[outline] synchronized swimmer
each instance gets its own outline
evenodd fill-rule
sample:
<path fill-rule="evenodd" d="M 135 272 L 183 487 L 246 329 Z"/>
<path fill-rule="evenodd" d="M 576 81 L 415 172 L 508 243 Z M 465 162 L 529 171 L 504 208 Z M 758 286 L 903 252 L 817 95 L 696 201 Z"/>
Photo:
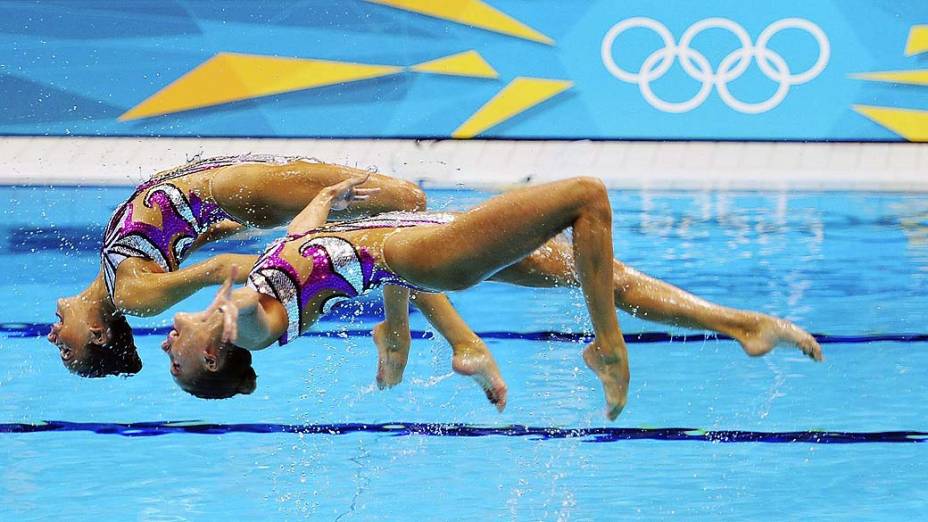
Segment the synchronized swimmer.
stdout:
<path fill-rule="evenodd" d="M 256 378 L 248 351 L 264 349 L 275 342 L 285 344 L 305 331 L 333 304 L 385 285 L 385 322 L 374 331 L 380 354 L 378 381 L 385 386 L 399 382 L 408 352 L 408 343 L 390 343 L 388 337 L 408 336 L 408 323 L 390 314 L 404 307 L 408 291 L 417 292 L 417 300 L 446 302 L 439 292 L 467 289 L 487 279 L 529 286 L 579 285 L 584 295 L 596 337 L 583 351 L 583 360 L 602 382 L 608 419 L 615 419 L 626 405 L 629 376 L 628 356 L 615 311 L 616 304 L 640 308 L 647 317 L 683 325 L 705 327 L 733 335 L 749 355 L 762 355 L 781 342 L 792 343 L 814 360 L 822 360 L 821 349 L 811 335 L 787 321 L 760 314 L 729 309 L 705 302 L 676 288 L 628 269 L 613 258 L 612 211 L 604 185 L 594 178 L 575 178 L 508 192 L 464 213 L 399 212 L 326 225 L 330 210 L 347 207 L 368 196 L 355 189 L 367 180 L 362 174 L 321 191 L 289 224 L 286 236 L 272 243 L 251 269 L 244 287 L 232 291 L 233 270 L 211 305 L 201 313 L 177 313 L 173 329 L 161 346 L 170 357 L 173 378 L 185 390 L 202 398 L 224 398 L 255 390 Z M 505 384 L 487 351 L 475 359 L 462 356 L 456 370 L 476 376 L 500 409 L 505 405 Z M 457 334 L 473 335 L 455 318 L 444 324 L 440 313 L 426 315 L 455 347 Z M 556 238 L 567 229 L 572 229 L 572 252 Z"/>
<path fill-rule="evenodd" d="M 206 243 L 226 237 L 247 227 L 270 228 L 286 224 L 324 188 L 362 173 L 359 169 L 324 163 L 309 158 L 262 155 L 244 155 L 200 159 L 158 174 L 139 186 L 129 198 L 117 208 L 106 229 L 101 255 L 101 272 L 80 294 L 57 300 L 57 320 L 47 338 L 58 347 L 61 360 L 70 371 L 86 377 L 137 373 L 142 365 L 126 315 L 143 316 L 157 315 L 204 287 L 221 284 L 233 264 L 250 266 L 255 257 L 229 254 L 215 256 L 204 262 L 183 269 L 179 266 L 193 251 Z M 425 206 L 425 194 L 413 184 L 372 173 L 364 187 L 377 189 L 372 196 L 333 216 L 342 219 L 394 210 L 421 211 Z"/>
<path fill-rule="evenodd" d="M 485 280 L 535 287 L 580 287 L 584 293 L 597 337 L 584 351 L 584 360 L 604 384 L 608 416 L 613 419 L 624 407 L 629 375 L 627 353 L 615 313 L 616 307 L 643 318 L 677 326 L 711 330 L 734 337 L 750 356 L 764 355 L 780 343 L 793 344 L 818 361 L 822 350 L 809 334 L 788 321 L 762 314 L 719 306 L 637 271 L 612 258 L 611 210 L 603 185 L 595 179 L 578 178 L 506 193 L 466 213 L 425 213 L 425 194 L 413 184 L 358 169 L 297 157 L 246 155 L 203 159 L 158 174 L 143 184 L 117 209 L 106 228 L 99 274 L 80 295 L 58 300 L 58 319 L 48 336 L 69 371 L 87 377 L 137 373 L 142 366 L 125 315 L 158 315 L 202 288 L 224 283 L 214 303 L 204 313 L 176 315 L 175 327 L 161 346 L 171 356 L 171 371 L 182 388 L 203 398 L 222 398 L 253 391 L 257 382 L 249 351 L 286 343 L 302 333 L 334 304 L 383 286 L 385 318 L 372 332 L 379 356 L 377 381 L 382 389 L 401 383 L 410 345 L 407 303 L 412 302 L 452 347 L 452 369 L 475 379 L 500 411 L 506 406 L 507 389 L 491 353 L 440 292 L 466 288 Z M 273 243 L 261 257 L 224 253 L 181 270 L 180 264 L 198 247 L 249 227 L 270 228 L 289 223 L 287 236 Z M 574 229 L 572 246 L 558 234 L 568 228 Z M 247 275 L 235 267 L 255 265 Z M 233 292 L 232 283 L 247 283 Z M 483 231 L 496 230 L 492 238 Z"/>

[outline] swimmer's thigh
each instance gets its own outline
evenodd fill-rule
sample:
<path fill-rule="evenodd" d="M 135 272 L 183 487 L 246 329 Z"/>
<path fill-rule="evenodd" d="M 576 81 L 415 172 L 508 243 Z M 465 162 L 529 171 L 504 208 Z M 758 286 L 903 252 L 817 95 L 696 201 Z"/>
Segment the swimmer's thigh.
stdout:
<path fill-rule="evenodd" d="M 542 288 L 559 287 L 574 287 L 579 284 L 573 263 L 572 246 L 560 235 L 552 239 L 523 259 L 499 271 L 491 277 L 490 281 L 501 282 L 518 286 Z"/>
<path fill-rule="evenodd" d="M 237 218 L 244 219 L 262 227 L 272 227 L 287 224 L 314 199 L 323 188 L 339 183 L 353 176 L 366 173 L 362 170 L 340 165 L 295 161 L 281 165 L 249 164 L 226 167 L 217 170 L 212 181 L 213 195 L 225 210 Z M 362 187 L 380 188 L 368 200 L 357 202 L 347 211 L 332 213 L 332 219 L 345 219 L 394 210 L 422 210 L 425 205 L 425 197 L 421 190 L 412 183 L 372 173 L 370 178 Z"/>
<path fill-rule="evenodd" d="M 456 217 L 453 222 L 443 225 L 399 230 L 388 238 L 384 245 L 384 255 L 391 268 L 412 283 L 438 290 L 455 290 L 472 286 L 530 255 L 558 233 L 572 225 L 584 206 L 586 189 L 589 182 L 581 178 L 550 183 L 509 192 L 493 198 L 483 204 Z"/>

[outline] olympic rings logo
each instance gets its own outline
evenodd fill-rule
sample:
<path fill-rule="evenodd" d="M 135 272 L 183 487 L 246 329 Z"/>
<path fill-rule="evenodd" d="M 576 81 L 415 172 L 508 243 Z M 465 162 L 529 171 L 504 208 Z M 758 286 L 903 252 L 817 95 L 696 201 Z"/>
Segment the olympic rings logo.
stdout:
<path fill-rule="evenodd" d="M 666 26 L 653 19 L 644 17 L 635 17 L 618 22 L 606 33 L 601 46 L 601 55 L 604 66 L 613 76 L 624 82 L 637 84 L 644 99 L 652 106 L 664 112 L 685 113 L 698 107 L 708 98 L 714 86 L 725 105 L 739 112 L 753 114 L 769 111 L 779 105 L 787 95 L 791 86 L 805 83 L 817 77 L 827 65 L 830 55 L 830 41 L 819 26 L 803 18 L 789 18 L 776 21 L 762 31 L 756 42 L 752 43 L 747 31 L 734 21 L 724 18 L 707 18 L 692 25 L 685 31 L 678 45 Z M 783 57 L 766 46 L 775 34 L 786 29 L 801 29 L 811 35 L 818 43 L 819 53 L 816 62 L 804 72 L 793 74 Z M 664 47 L 653 52 L 645 59 L 637 74 L 618 67 L 614 59 L 613 46 L 618 35 L 632 28 L 645 28 L 654 31 L 663 41 Z M 652 90 L 651 83 L 665 75 L 678 57 L 683 70 L 692 78 L 702 83 L 700 90 L 691 99 L 680 102 L 668 102 L 658 97 Z M 756 103 L 743 102 L 731 94 L 728 84 L 741 76 L 749 67 L 754 58 L 765 76 L 778 84 L 776 92 L 767 100 Z M 692 40 L 701 32 L 715 28 L 727 30 L 736 36 L 742 46 L 723 58 L 715 71 L 704 55 L 690 47 Z"/>

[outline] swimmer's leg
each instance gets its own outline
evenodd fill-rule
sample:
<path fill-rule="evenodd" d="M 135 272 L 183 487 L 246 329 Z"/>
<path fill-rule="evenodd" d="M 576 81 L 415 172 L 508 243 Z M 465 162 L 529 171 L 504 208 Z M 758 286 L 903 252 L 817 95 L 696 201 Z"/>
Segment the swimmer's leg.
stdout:
<path fill-rule="evenodd" d="M 482 387 L 488 399 L 501 412 L 505 408 L 508 390 L 493 357 L 481 339 L 470 329 L 443 294 L 414 292 L 411 301 L 423 314 L 429 322 L 450 344 L 453 352 L 452 367 L 457 374 L 471 377 Z M 385 320 L 373 328 L 373 337 L 379 353 L 377 382 L 380 389 L 390 388 L 401 382 L 408 358 L 410 342 L 407 301 L 410 293 L 406 288 L 394 286 L 384 286 Z"/>
<path fill-rule="evenodd" d="M 645 319 L 686 328 L 710 330 L 730 336 L 739 342 L 746 353 L 751 356 L 761 356 L 767 354 L 777 345 L 783 343 L 793 345 L 815 361 L 823 361 L 822 349 L 810 334 L 789 321 L 761 313 L 726 307 L 704 300 L 677 287 L 642 273 L 616 260 L 614 270 L 616 301 L 624 310 Z"/>
<path fill-rule="evenodd" d="M 608 418 L 613 419 L 624 409 L 629 378 L 627 352 L 615 312 L 612 284 L 612 212 L 604 184 L 595 178 L 576 178 L 518 190 L 498 196 L 463 214 L 447 225 L 399 230 L 386 240 L 383 252 L 388 263 L 399 275 L 416 284 L 441 291 L 467 288 L 487 279 L 500 270 L 526 257 L 562 230 L 573 228 L 573 255 L 596 337 L 584 352 L 584 360 L 602 381 L 606 397 Z"/>
<path fill-rule="evenodd" d="M 288 224 L 323 188 L 336 184 L 364 171 L 346 166 L 305 161 L 295 161 L 282 165 L 254 164 L 237 165 L 216 169 L 211 182 L 213 195 L 225 210 L 237 218 L 265 228 Z M 413 183 L 374 173 L 361 187 L 381 189 L 365 200 L 354 203 L 347 210 L 330 214 L 334 219 L 347 219 L 395 210 L 416 211 L 425 209 L 425 193 Z"/>
<path fill-rule="evenodd" d="M 408 313 L 409 290 L 403 287 L 388 285 L 383 290 L 385 320 L 374 327 L 372 332 L 374 341 L 378 351 L 378 367 L 376 377 L 379 389 L 391 388 L 401 382 L 408 357 L 411 341 L 409 326 Z"/>
<path fill-rule="evenodd" d="M 781 343 L 794 345 L 810 357 L 818 361 L 823 359 L 821 347 L 810 334 L 789 321 L 764 314 L 722 306 L 700 298 L 677 287 L 633 269 L 618 260 L 613 261 L 613 287 L 616 306 L 636 317 L 678 327 L 715 331 L 730 336 L 739 342 L 749 356 L 763 356 Z M 578 287 L 579 283 L 574 269 L 569 244 L 555 238 L 523 260 L 494 275 L 491 280 L 532 287 Z"/>
<path fill-rule="evenodd" d="M 501 375 L 495 360 L 486 345 L 470 328 L 453 307 L 445 295 L 421 292 L 415 292 L 411 301 L 423 314 L 429 322 L 451 346 L 453 354 L 452 367 L 456 373 L 473 378 L 484 391 L 488 399 L 502 413 L 507 403 L 508 388 Z"/>

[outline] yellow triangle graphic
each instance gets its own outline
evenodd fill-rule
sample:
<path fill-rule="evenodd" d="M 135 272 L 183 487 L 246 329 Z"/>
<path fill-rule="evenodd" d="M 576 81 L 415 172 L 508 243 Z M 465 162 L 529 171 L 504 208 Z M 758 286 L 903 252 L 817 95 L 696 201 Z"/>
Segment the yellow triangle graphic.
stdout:
<path fill-rule="evenodd" d="M 404 67 L 363 64 L 355 63 L 228 53 L 219 53 L 154 94 L 119 117 L 119 122 L 173 113 L 275 94 L 392 75 L 403 71 Z"/>
<path fill-rule="evenodd" d="M 928 111 L 859 105 L 853 105 L 852 109 L 906 139 L 913 142 L 928 142 Z"/>
<path fill-rule="evenodd" d="M 472 50 L 460 53 L 425 62 L 412 66 L 411 70 L 418 72 L 484 78 L 498 78 L 498 72 L 488 63 L 487 63 L 477 51 Z"/>
<path fill-rule="evenodd" d="M 523 77 L 518 77 L 513 80 L 452 133 L 452 138 L 471 138 L 500 123 L 528 109 L 545 101 L 569 88 L 574 84 L 570 81 Z"/>
<path fill-rule="evenodd" d="M 479 0 L 366 0 L 371 2 L 463 24 L 495 32 L 550 45 L 554 45 L 554 40 Z"/>
<path fill-rule="evenodd" d="M 892 71 L 866 73 L 852 74 L 851 77 L 857 79 L 888 82 L 913 85 L 928 85 L 928 69 L 924 70 Z"/>
<path fill-rule="evenodd" d="M 905 53 L 906 56 L 911 56 L 922 53 L 928 52 L 928 25 L 916 25 L 911 28 L 908 38 Z"/>

